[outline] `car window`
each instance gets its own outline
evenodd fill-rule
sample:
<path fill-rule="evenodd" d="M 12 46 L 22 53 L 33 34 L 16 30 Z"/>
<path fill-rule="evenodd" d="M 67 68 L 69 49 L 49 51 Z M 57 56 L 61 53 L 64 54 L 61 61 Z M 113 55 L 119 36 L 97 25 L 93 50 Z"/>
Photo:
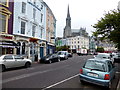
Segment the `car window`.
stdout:
<path fill-rule="evenodd" d="M 4 59 L 13 59 L 12 55 L 7 55 L 9 56 L 5 56 Z"/>
<path fill-rule="evenodd" d="M 106 70 L 106 66 L 104 62 L 97 61 L 89 60 L 88 60 L 84 66 L 84 68 L 85 68 L 93 70 L 101 71 L 105 72 Z"/>
<path fill-rule="evenodd" d="M 108 64 L 108 69 L 109 73 L 113 68 L 113 66 L 112 62 L 109 61 Z"/>
<path fill-rule="evenodd" d="M 17 55 L 13 57 L 16 59 L 22 59 L 22 56 L 19 56 Z"/>

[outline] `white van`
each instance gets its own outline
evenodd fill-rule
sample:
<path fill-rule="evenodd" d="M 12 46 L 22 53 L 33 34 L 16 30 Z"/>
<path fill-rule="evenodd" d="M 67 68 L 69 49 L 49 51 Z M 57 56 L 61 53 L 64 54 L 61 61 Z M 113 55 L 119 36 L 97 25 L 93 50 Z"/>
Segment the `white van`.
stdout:
<path fill-rule="evenodd" d="M 57 53 L 61 60 L 62 59 L 66 59 L 64 60 L 68 59 L 68 51 L 58 51 L 58 53 Z"/>

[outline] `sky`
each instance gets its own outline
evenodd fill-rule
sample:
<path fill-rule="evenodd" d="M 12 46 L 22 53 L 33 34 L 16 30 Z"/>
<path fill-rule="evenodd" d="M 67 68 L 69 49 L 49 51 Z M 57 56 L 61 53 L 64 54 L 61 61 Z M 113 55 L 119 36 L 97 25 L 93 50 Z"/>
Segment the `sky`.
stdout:
<path fill-rule="evenodd" d="M 81 27 L 86 27 L 86 31 L 88 32 L 90 36 L 92 35 L 92 31 L 96 30 L 91 26 L 95 24 L 96 24 L 98 20 L 100 20 L 101 17 L 104 17 L 104 14 L 111 10 L 117 9 L 118 3 L 120 0 L 42 0 L 47 3 L 48 7 L 49 6 L 53 13 L 57 21 L 56 24 L 56 36 L 59 37 L 63 37 L 63 31 L 66 24 L 66 20 L 67 14 L 68 5 L 69 3 L 69 7 L 71 19 L 71 28 L 74 29 L 79 29 Z"/>

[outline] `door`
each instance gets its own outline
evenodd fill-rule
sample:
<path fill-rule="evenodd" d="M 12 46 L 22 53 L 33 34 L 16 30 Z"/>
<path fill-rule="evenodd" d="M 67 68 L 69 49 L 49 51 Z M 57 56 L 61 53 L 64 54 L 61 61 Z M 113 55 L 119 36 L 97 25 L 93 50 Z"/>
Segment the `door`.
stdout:
<path fill-rule="evenodd" d="M 23 66 L 25 65 L 25 61 L 24 58 L 20 57 L 19 55 L 15 55 L 14 57 L 16 65 L 14 66 L 18 67 Z"/>
<path fill-rule="evenodd" d="M 15 67 L 15 58 L 14 60 L 12 55 L 8 55 L 3 58 L 4 62 L 4 65 L 7 67 L 5 68 L 10 68 Z"/>
<path fill-rule="evenodd" d="M 41 59 L 44 55 L 44 48 L 42 47 L 40 47 L 40 57 Z"/>

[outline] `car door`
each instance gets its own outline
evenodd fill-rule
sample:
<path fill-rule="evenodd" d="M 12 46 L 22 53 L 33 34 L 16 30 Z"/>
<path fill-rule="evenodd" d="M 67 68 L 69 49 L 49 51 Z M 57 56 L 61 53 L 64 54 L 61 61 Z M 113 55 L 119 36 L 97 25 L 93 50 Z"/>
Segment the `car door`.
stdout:
<path fill-rule="evenodd" d="M 4 61 L 4 65 L 7 67 L 5 68 L 10 68 L 15 67 L 15 61 L 12 55 L 7 55 L 3 58 Z"/>
<path fill-rule="evenodd" d="M 111 80 L 112 78 L 113 80 L 113 78 L 115 74 L 115 67 L 111 61 L 108 61 L 108 68 Z"/>
<path fill-rule="evenodd" d="M 16 67 L 24 66 L 25 64 L 24 58 L 20 57 L 19 55 L 15 55 L 14 58 L 16 62 Z"/>

